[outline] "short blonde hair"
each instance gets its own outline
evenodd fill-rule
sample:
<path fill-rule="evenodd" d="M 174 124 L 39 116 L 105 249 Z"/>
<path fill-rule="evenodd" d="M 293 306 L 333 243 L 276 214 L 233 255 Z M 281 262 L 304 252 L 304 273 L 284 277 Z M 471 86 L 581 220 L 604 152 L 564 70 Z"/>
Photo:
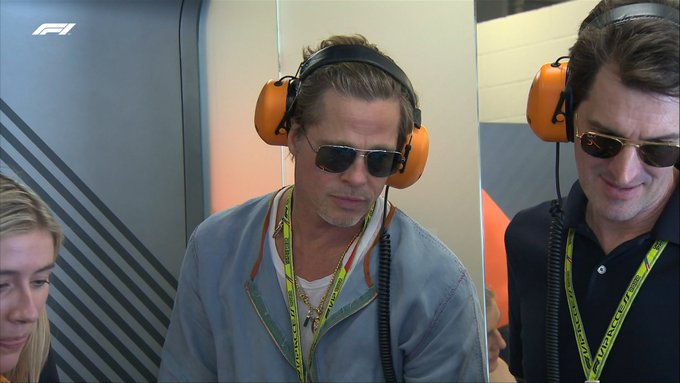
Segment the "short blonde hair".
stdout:
<path fill-rule="evenodd" d="M 298 123 L 304 134 L 307 127 L 319 123 L 323 117 L 324 109 L 321 107 L 324 93 L 332 89 L 341 95 L 368 101 L 379 99 L 393 99 L 399 101 L 400 109 L 400 119 L 396 150 L 401 151 L 406 143 L 408 135 L 412 133 L 414 126 L 414 107 L 417 107 L 418 99 L 416 93 L 410 94 L 408 89 L 384 70 L 363 62 L 339 62 L 318 68 L 301 82 L 296 99 L 291 121 Z M 354 35 L 334 35 L 320 42 L 317 47 L 307 47 L 303 49 L 303 60 L 307 60 L 314 54 L 321 50 L 332 46 L 353 45 L 369 48 L 384 56 L 387 60 L 394 61 L 378 49 L 377 45 L 370 43 L 367 38 L 359 34 Z"/>

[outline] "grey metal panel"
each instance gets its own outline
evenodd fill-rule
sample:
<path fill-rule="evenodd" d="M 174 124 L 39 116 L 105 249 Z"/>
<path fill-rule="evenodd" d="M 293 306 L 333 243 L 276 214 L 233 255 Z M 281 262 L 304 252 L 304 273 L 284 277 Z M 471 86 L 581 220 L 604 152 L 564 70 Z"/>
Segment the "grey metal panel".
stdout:
<path fill-rule="evenodd" d="M 480 128 L 480 146 L 482 186 L 510 219 L 519 211 L 544 201 L 556 198 L 555 169 L 555 144 L 544 142 L 535 136 L 527 124 L 491 123 L 481 123 Z M 560 190 L 564 198 L 577 177 L 573 148 L 573 143 L 560 144 Z"/>
<path fill-rule="evenodd" d="M 182 6 L 180 34 L 181 68 L 182 90 L 183 120 L 185 183 L 186 207 L 185 206 L 187 239 L 196 227 L 206 216 L 204 198 L 204 185 L 202 151 L 203 143 L 202 143 L 200 110 L 198 48 L 198 26 L 200 14 L 201 0 L 184 0 Z"/>
<path fill-rule="evenodd" d="M 155 381 L 187 235 L 203 216 L 202 184 L 195 37 L 179 31 L 196 29 L 199 2 L 163 1 L 25 1 L 1 0 L 0 11 L 0 170 L 23 181 L 45 199 L 65 229 L 66 240 L 57 264 L 48 305 L 61 381 Z M 73 23 L 67 33 L 59 34 L 61 26 L 43 35 L 31 34 L 44 23 Z"/>

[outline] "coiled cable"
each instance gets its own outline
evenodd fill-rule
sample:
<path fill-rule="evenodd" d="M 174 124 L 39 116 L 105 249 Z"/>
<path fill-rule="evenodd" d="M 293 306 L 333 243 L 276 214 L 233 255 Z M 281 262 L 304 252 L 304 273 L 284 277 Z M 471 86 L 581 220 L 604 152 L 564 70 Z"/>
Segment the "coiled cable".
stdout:
<path fill-rule="evenodd" d="M 390 299 L 390 281 L 391 259 L 391 243 L 390 236 L 387 232 L 385 225 L 387 208 L 387 197 L 389 186 L 387 186 L 385 192 L 383 215 L 379 248 L 380 250 L 379 262 L 377 295 L 378 305 L 378 327 L 380 358 L 383 370 L 385 381 L 389 383 L 397 383 L 393 362 L 391 350 Z"/>
<path fill-rule="evenodd" d="M 547 258 L 545 322 L 545 347 L 546 383 L 559 382 L 560 373 L 559 368 L 559 312 L 561 293 L 562 240 L 564 232 L 564 216 L 562 208 L 562 200 L 559 182 L 559 143 L 556 143 L 556 161 L 555 172 L 557 195 L 557 199 L 551 201 L 550 213 L 551 217 L 551 222 L 549 230 L 548 251 Z"/>

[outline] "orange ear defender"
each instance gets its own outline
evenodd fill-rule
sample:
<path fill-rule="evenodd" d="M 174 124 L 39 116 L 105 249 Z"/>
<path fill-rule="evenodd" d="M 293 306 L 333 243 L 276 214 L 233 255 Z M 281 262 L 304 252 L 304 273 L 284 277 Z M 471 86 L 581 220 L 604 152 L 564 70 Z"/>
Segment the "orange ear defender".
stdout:
<path fill-rule="evenodd" d="M 574 140 L 573 117 L 573 93 L 569 84 L 568 67 L 568 62 L 559 62 L 569 57 L 560 57 L 555 62 L 543 65 L 535 77 L 531 86 L 529 94 L 526 114 L 528 123 L 536 135 L 544 141 L 555 142 L 565 142 Z M 636 3 L 616 7 L 602 14 L 589 22 L 586 28 L 602 29 L 612 25 L 643 18 L 663 19 L 680 26 L 678 9 L 663 4 L 651 3 Z"/>
<path fill-rule="evenodd" d="M 419 128 L 415 128 L 409 138 L 402 153 L 404 156 L 404 163 L 399 171 L 388 178 L 387 185 L 394 188 L 403 189 L 415 183 L 421 176 L 424 170 L 426 164 L 429 151 L 429 135 L 425 126 L 422 124 Z"/>
<path fill-rule="evenodd" d="M 572 97 L 571 88 L 567 85 L 568 71 L 568 62 L 559 62 L 563 57 L 552 63 L 544 64 L 534 78 L 529 92 L 526 115 L 528 124 L 537 136 L 545 141 L 554 142 L 562 142 L 573 141 L 572 116 Z"/>
<path fill-rule="evenodd" d="M 415 96 L 410 81 L 403 71 L 392 61 L 378 52 L 370 48 L 357 45 L 336 45 L 322 49 L 314 54 L 299 66 L 299 77 L 286 76 L 278 80 L 269 80 L 263 87 L 259 95 L 256 105 L 254 120 L 256 131 L 263 141 L 270 145 L 287 146 L 288 121 L 294 109 L 298 85 L 315 70 L 323 66 L 343 62 L 359 62 L 372 65 L 380 69 L 398 81 L 407 91 L 413 105 L 414 119 L 414 129 L 412 133 L 407 139 L 407 143 L 403 149 L 404 162 L 400 170 L 388 178 L 387 185 L 400 189 L 408 187 L 417 181 L 423 173 L 427 160 L 429 149 L 429 136 L 425 127 L 421 125 L 421 111 L 416 107 Z"/>
<path fill-rule="evenodd" d="M 290 79 L 286 78 L 281 80 L 269 80 L 264 86 L 261 91 L 256 104 L 255 117 L 254 121 L 256 130 L 263 141 L 270 145 L 287 146 L 287 130 L 283 127 L 283 123 L 286 113 Z"/>

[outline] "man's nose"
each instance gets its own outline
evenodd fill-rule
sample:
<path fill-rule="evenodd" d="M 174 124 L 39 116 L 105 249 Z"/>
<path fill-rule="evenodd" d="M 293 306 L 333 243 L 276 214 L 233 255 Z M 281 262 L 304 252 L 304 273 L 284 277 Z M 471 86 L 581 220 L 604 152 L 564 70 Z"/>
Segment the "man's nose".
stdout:
<path fill-rule="evenodd" d="M 632 181 L 639 173 L 644 165 L 637 148 L 632 145 L 625 145 L 617 155 L 610 159 L 609 170 L 612 171 L 615 176 L 615 180 L 622 185 L 625 185 Z"/>
<path fill-rule="evenodd" d="M 362 184 L 366 183 L 370 174 L 368 170 L 366 158 L 366 153 L 357 153 L 353 163 L 347 170 L 343 172 L 343 177 L 349 182 L 353 184 Z"/>

